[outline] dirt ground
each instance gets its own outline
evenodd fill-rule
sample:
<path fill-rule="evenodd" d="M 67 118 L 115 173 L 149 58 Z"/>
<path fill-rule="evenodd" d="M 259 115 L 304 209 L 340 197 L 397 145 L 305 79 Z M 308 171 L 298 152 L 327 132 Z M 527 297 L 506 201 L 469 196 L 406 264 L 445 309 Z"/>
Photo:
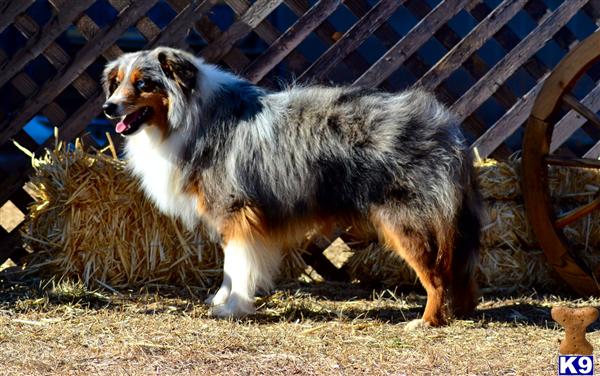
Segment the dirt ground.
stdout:
<path fill-rule="evenodd" d="M 259 313 L 254 317 L 235 321 L 217 320 L 207 316 L 207 308 L 202 303 L 205 292 L 192 288 L 181 291 L 165 286 L 152 286 L 139 291 L 89 291 L 79 284 L 68 282 L 44 282 L 32 277 L 17 279 L 10 269 L 0 274 L 0 374 L 55 375 L 101 374 L 112 375 L 293 375 L 555 375 L 559 340 L 564 332 L 551 321 L 549 310 L 552 305 L 568 303 L 563 298 L 550 296 L 532 296 L 512 298 L 483 298 L 472 320 L 455 321 L 448 327 L 404 332 L 406 321 L 420 316 L 425 297 L 419 295 L 395 293 L 388 290 L 373 291 L 356 285 L 327 283 L 315 284 L 286 283 L 272 295 L 258 299 Z M 595 325 L 587 337 L 596 348 L 600 348 L 600 327 Z M 570 300 L 570 304 L 598 306 L 599 300 Z"/>
<path fill-rule="evenodd" d="M 555 305 L 600 306 L 600 300 L 569 300 L 565 297 L 534 294 L 514 297 L 483 297 L 471 320 L 456 321 L 447 327 L 406 332 L 404 328 L 408 321 L 420 317 L 425 300 L 424 296 L 413 293 L 402 293 L 350 284 L 288 282 L 283 284 L 270 296 L 258 298 L 258 315 L 241 320 L 229 321 L 210 318 L 203 302 L 207 292 L 196 288 L 178 289 L 167 286 L 151 286 L 135 291 L 90 290 L 77 283 L 44 281 L 34 276 L 24 276 L 10 268 L 0 273 L 0 375 L 347 375 L 556 375 L 559 340 L 565 333 L 550 318 L 549 309 Z M 600 325 L 596 324 L 589 329 L 588 339 L 596 348 L 600 348 Z M 21 220 L 2 211 L 3 226 L 14 226 Z"/>

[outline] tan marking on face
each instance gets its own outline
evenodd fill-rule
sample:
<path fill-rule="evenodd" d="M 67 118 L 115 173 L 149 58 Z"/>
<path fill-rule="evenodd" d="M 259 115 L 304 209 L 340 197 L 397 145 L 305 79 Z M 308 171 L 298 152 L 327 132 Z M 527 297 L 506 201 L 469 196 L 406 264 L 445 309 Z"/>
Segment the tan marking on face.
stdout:
<path fill-rule="evenodd" d="M 169 128 L 167 114 L 168 116 L 168 98 L 166 94 L 159 92 L 141 92 L 135 104 L 140 108 L 147 106 L 152 108 L 152 113 L 150 117 L 147 121 L 148 125 L 155 126 L 161 131 L 163 139 L 169 135 Z"/>
<path fill-rule="evenodd" d="M 135 82 L 143 78 L 142 74 L 140 70 L 136 68 L 133 68 L 130 74 L 129 78 L 129 82 L 133 85 L 135 84 Z"/>

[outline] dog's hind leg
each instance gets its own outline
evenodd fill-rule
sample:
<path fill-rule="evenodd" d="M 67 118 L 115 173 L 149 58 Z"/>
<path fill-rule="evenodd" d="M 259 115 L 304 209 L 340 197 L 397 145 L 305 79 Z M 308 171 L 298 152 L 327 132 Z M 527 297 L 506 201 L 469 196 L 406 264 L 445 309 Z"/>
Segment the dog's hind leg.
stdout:
<path fill-rule="evenodd" d="M 447 293 L 450 285 L 449 276 L 449 265 L 444 259 L 446 255 L 438 255 L 437 241 L 434 233 L 425 229 L 419 229 L 395 222 L 392 216 L 388 216 L 380 212 L 372 217 L 372 221 L 380 237 L 394 251 L 398 253 L 413 269 L 416 273 L 427 294 L 427 303 L 422 318 L 409 323 L 405 329 L 409 330 L 421 326 L 441 326 L 447 323 L 448 314 L 446 305 Z"/>
<path fill-rule="evenodd" d="M 454 244 L 455 248 L 452 260 L 451 310 L 454 316 L 461 317 L 471 314 L 477 305 L 478 299 L 478 287 L 474 276 L 478 258 L 480 242 L 481 225 L 480 212 L 480 200 L 476 188 L 465 192 L 462 204 L 457 219 L 457 229 L 456 238 Z"/>

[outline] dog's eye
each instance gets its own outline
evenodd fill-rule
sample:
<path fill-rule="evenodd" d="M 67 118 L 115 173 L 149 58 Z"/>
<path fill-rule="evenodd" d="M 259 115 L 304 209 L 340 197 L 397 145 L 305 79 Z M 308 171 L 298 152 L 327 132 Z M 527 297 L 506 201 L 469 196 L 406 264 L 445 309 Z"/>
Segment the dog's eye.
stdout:
<path fill-rule="evenodd" d="M 136 89 L 140 91 L 142 91 L 149 92 L 154 90 L 154 86 L 156 85 L 153 85 L 152 81 L 148 80 L 137 80 L 134 84 Z"/>

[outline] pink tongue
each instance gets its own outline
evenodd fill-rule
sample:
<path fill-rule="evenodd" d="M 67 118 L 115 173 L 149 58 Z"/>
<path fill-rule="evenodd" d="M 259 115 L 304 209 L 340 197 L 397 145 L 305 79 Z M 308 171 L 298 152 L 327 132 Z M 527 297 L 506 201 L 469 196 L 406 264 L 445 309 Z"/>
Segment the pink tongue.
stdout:
<path fill-rule="evenodd" d="M 124 122 L 125 121 L 122 121 L 118 122 L 115 129 L 117 133 L 121 133 L 125 131 L 129 128 L 129 125 Z"/>

